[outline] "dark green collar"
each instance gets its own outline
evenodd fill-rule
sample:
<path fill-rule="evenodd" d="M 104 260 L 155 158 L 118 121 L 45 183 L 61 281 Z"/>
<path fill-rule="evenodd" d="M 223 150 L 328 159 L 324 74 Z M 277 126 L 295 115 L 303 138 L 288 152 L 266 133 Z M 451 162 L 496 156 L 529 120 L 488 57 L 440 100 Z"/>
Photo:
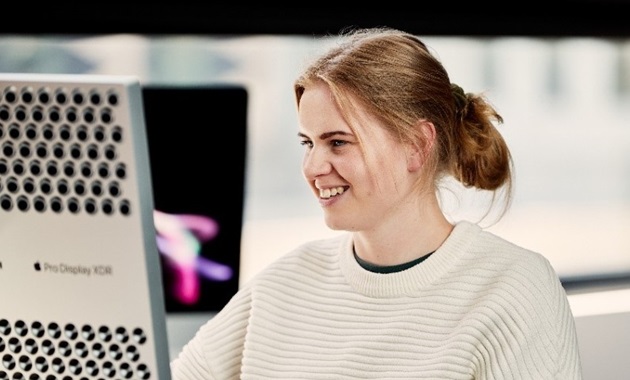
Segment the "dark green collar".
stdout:
<path fill-rule="evenodd" d="M 354 252 L 353 252 L 356 260 L 361 267 L 371 272 L 385 274 L 390 273 L 394 273 L 402 271 L 412 267 L 420 263 L 430 256 L 433 252 L 430 253 L 406 263 L 399 264 L 388 266 L 382 266 L 373 264 L 366 261 L 362 259 Z"/>

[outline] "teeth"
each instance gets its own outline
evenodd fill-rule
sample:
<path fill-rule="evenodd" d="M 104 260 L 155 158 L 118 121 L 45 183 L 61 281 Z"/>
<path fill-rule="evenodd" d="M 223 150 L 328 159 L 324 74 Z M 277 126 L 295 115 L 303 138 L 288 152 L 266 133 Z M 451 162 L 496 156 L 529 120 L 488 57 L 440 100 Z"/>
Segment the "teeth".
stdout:
<path fill-rule="evenodd" d="M 324 189 L 320 189 L 320 197 L 323 198 L 329 198 L 343 193 L 344 192 L 344 188 L 340 186 L 340 187 Z"/>

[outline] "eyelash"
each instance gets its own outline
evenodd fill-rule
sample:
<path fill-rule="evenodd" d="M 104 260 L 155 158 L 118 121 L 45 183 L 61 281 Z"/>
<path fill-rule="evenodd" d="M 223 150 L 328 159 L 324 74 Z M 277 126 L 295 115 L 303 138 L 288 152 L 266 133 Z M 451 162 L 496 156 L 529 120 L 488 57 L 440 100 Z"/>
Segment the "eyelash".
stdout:
<path fill-rule="evenodd" d="M 330 145 L 334 148 L 340 147 L 345 145 L 349 142 L 342 140 L 330 140 Z M 309 140 L 302 140 L 301 142 L 300 140 L 300 145 L 305 146 L 312 148 L 313 146 L 313 142 Z"/>

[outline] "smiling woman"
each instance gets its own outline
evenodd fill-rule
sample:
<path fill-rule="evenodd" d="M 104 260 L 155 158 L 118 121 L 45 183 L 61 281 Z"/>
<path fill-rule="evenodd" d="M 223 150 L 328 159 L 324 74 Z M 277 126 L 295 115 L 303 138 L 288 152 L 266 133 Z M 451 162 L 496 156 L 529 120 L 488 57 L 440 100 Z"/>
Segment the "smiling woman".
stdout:
<path fill-rule="evenodd" d="M 303 161 L 303 175 L 323 208 L 326 225 L 334 230 L 358 231 L 371 229 L 373 223 L 383 223 L 389 219 L 395 224 L 402 222 L 398 213 L 408 207 L 419 208 L 419 198 L 413 194 L 415 184 L 421 184 L 422 164 L 421 153 L 414 151 L 413 145 L 402 145 L 382 125 L 381 121 L 355 108 L 356 112 L 350 111 L 344 116 L 329 88 L 323 81 L 309 86 L 309 92 L 302 87 L 298 87 L 300 136 L 306 148 Z M 389 255 L 383 258 L 389 262 L 406 259 Z M 416 247 L 405 254 L 415 255 L 416 250 L 424 247 Z M 426 123 L 420 123 L 419 129 L 432 128 Z M 331 197 L 332 193 L 339 194 L 338 188 L 343 189 L 340 196 Z M 443 235 L 451 229 L 444 224 Z M 429 242 L 437 246 L 441 242 Z M 354 104 L 361 104 L 355 99 Z"/>
<path fill-rule="evenodd" d="M 443 65 L 416 36 L 395 29 L 379 28 L 352 30 L 300 74 L 294 84 L 301 144 L 305 147 L 302 168 L 304 178 L 322 207 L 328 228 L 344 232 L 338 236 L 303 243 L 269 265 L 243 286 L 219 313 L 203 325 L 171 363 L 174 380 L 257 378 L 386 378 L 415 379 L 430 378 L 465 379 L 542 378 L 583 379 L 576 330 L 568 300 L 556 272 L 544 256 L 482 229 L 479 225 L 464 219 L 450 221 L 442 210 L 438 196 L 439 182 L 448 176 L 468 187 L 494 192 L 507 188 L 510 195 L 512 165 L 510 152 L 496 125 L 504 120 L 483 96 L 465 92 L 451 81 Z"/>

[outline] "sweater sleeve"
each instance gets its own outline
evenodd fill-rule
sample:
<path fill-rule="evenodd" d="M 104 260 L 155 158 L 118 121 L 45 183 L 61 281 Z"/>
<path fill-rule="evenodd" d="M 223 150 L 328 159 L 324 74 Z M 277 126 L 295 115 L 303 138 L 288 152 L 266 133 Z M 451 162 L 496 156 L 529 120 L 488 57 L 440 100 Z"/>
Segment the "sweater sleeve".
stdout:
<path fill-rule="evenodd" d="M 534 365 L 539 374 L 544 374 L 545 378 L 560 380 L 582 380 L 581 366 L 574 318 L 565 292 L 559 278 L 549 262 L 545 258 L 541 263 L 540 273 L 538 286 L 532 286 L 538 290 L 527 293 L 535 297 L 529 305 L 535 305 L 536 310 L 532 311 L 533 317 L 526 326 L 528 333 L 523 349 L 522 355 L 528 358 L 530 364 Z"/>
<path fill-rule="evenodd" d="M 581 362 L 575 322 L 566 293 L 557 275 L 549 263 L 547 266 L 547 277 L 550 278 L 551 287 L 549 296 L 550 298 L 550 303 L 555 309 L 548 310 L 553 314 L 548 317 L 552 322 L 551 327 L 553 330 L 550 336 L 554 341 L 555 345 L 556 379 L 569 379 L 582 380 L 582 374 Z"/>
<path fill-rule="evenodd" d="M 182 350 L 170 364 L 171 368 L 172 380 L 186 380 L 239 379 L 244 342 L 250 310 L 250 295 L 249 288 L 245 287 L 238 291 L 221 311 L 200 327 L 193 338 L 184 346 Z"/>
<path fill-rule="evenodd" d="M 510 287 L 505 299 L 511 299 L 509 308 L 496 310 L 498 319 L 496 324 L 498 328 L 491 334 L 495 337 L 494 342 L 485 346 L 488 352 L 495 352 L 485 359 L 488 366 L 483 372 L 482 378 L 503 379 L 535 379 L 582 380 L 582 375 L 575 323 L 566 294 L 556 273 L 548 261 L 539 256 L 539 260 L 521 262 L 522 266 L 517 272 L 521 275 L 509 274 L 514 279 L 521 278 L 525 282 L 518 282 L 522 285 Z M 497 336 L 512 337 L 502 341 Z"/>

